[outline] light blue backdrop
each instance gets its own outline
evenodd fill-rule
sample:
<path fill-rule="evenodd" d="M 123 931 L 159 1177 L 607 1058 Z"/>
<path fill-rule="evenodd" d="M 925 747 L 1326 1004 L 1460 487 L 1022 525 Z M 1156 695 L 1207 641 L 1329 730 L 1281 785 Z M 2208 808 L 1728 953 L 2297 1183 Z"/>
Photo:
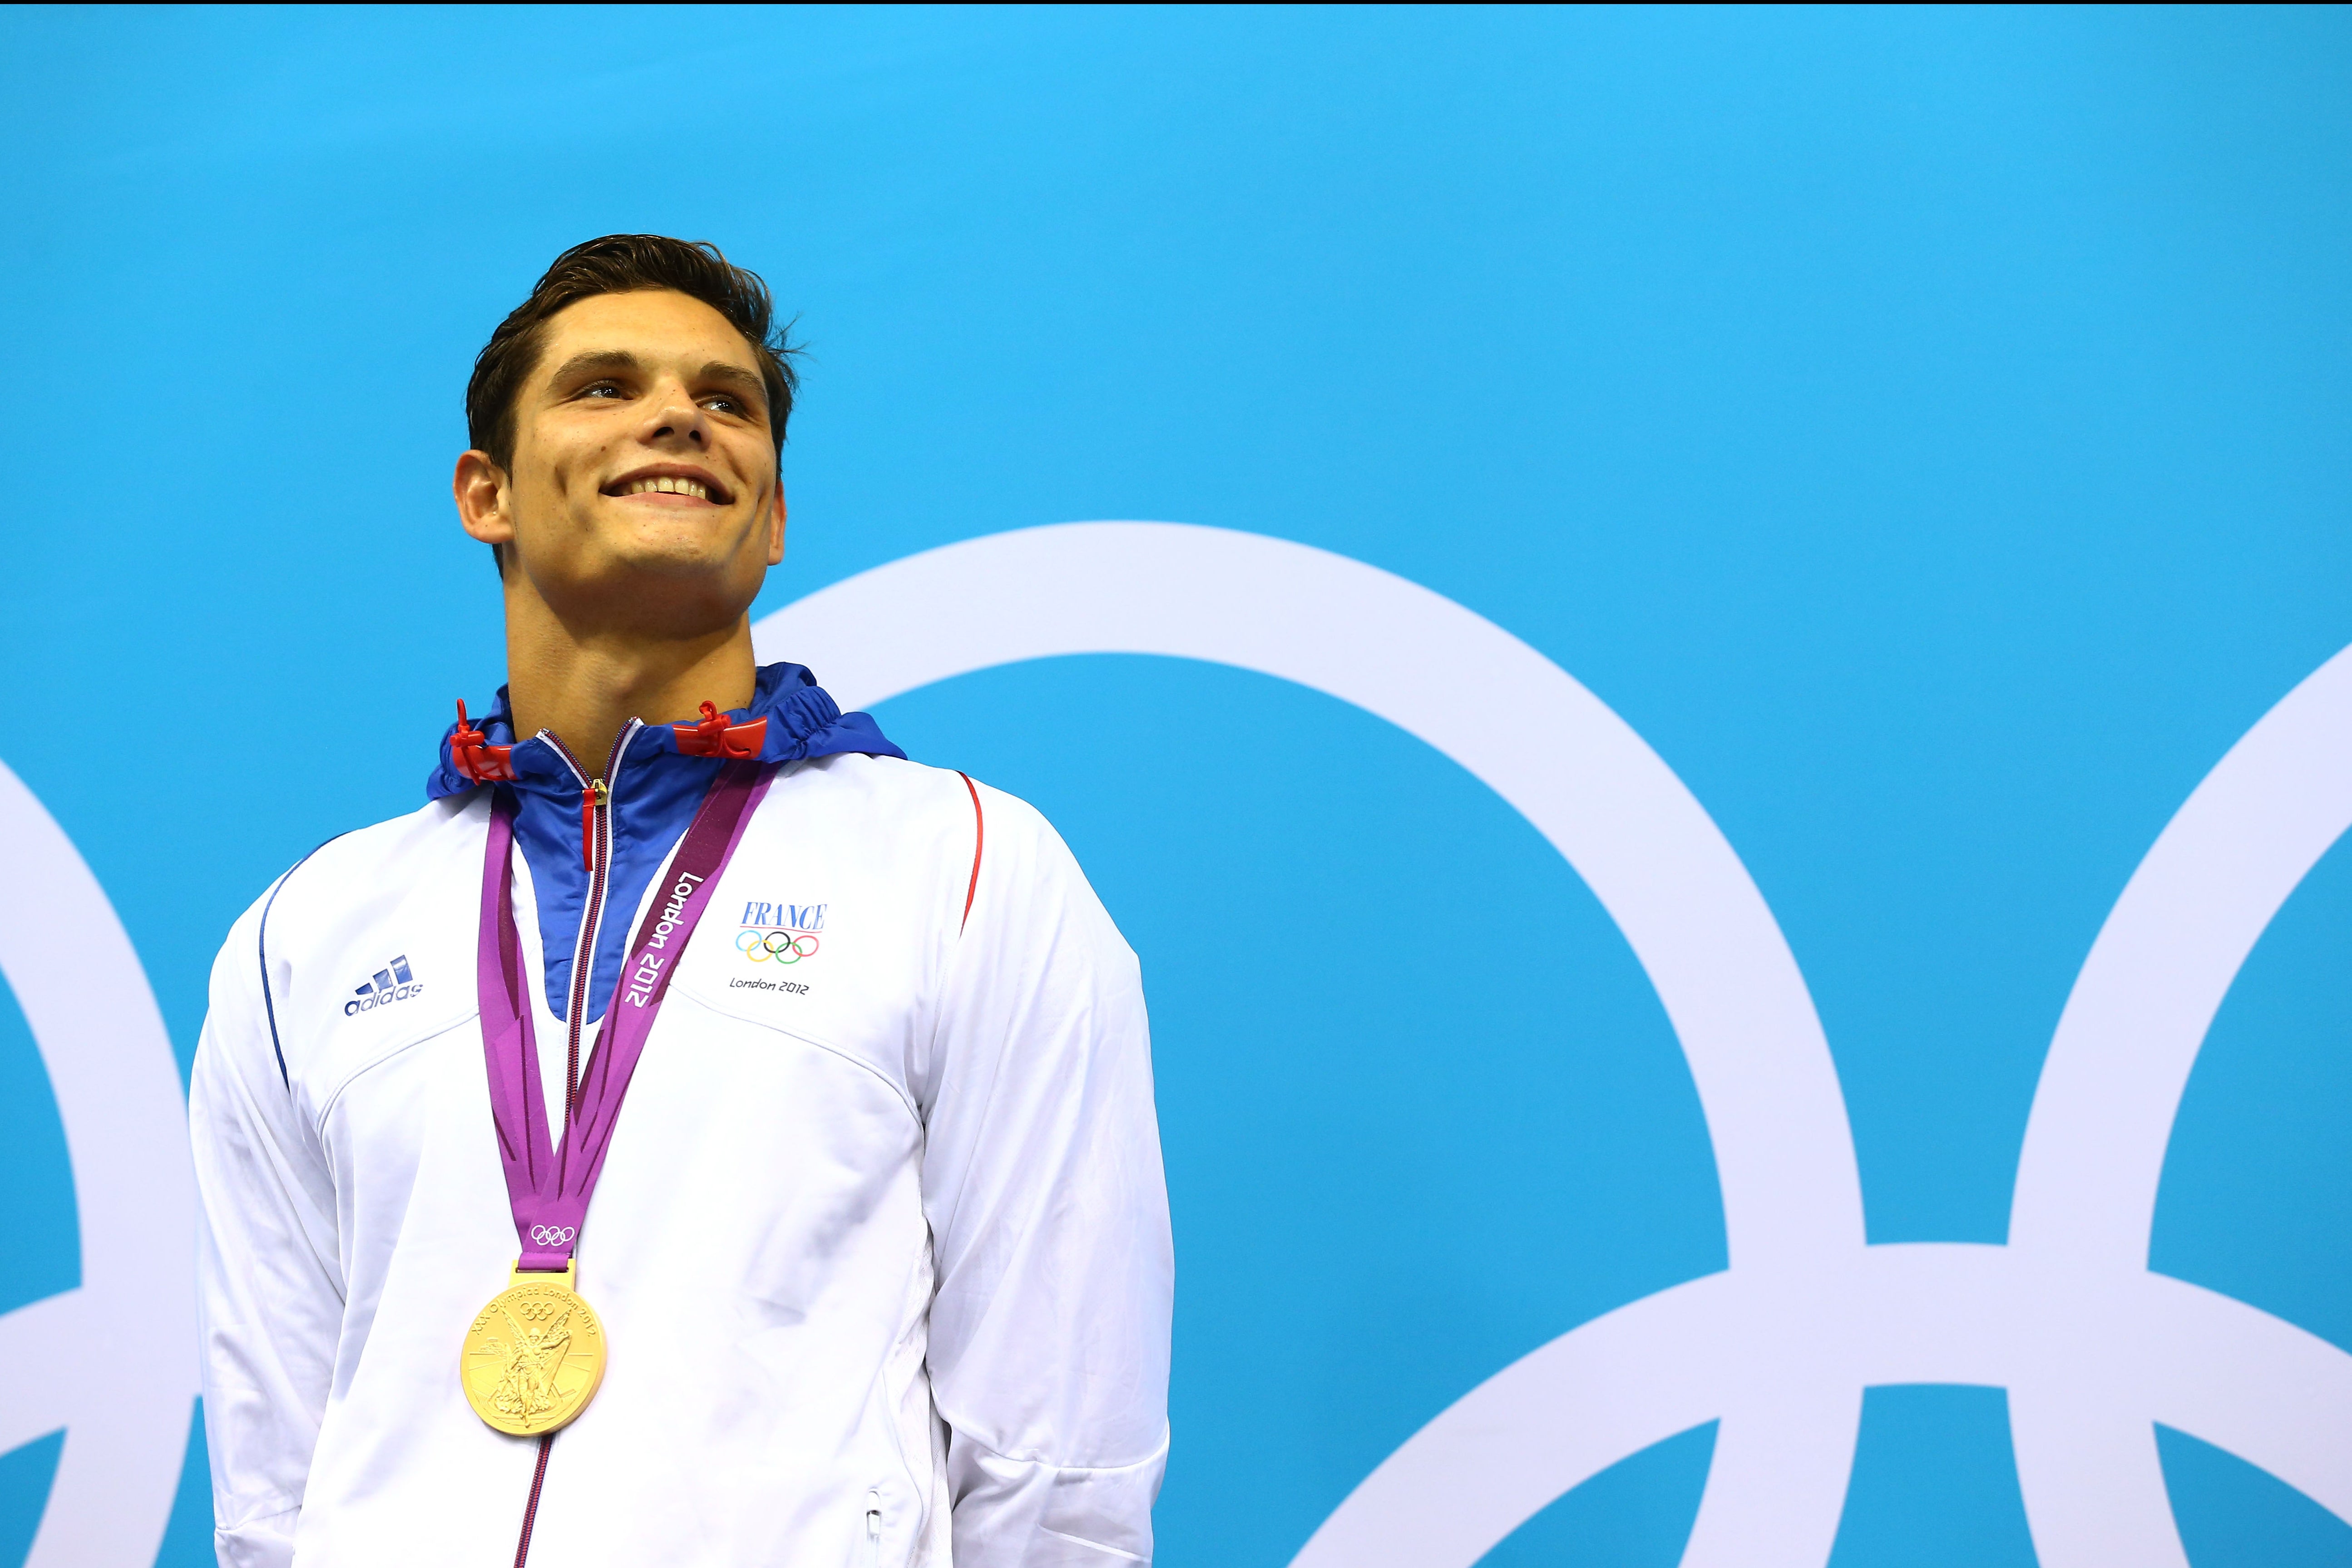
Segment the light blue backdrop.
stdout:
<path fill-rule="evenodd" d="M 1529 641 L 1626 716 L 1722 824 L 1785 928 L 1824 1020 L 1855 1132 L 1872 1241 L 2001 1241 L 2028 1103 L 2067 987 L 2138 857 L 2221 754 L 2352 632 L 2352 19 L 2328 11 L 767 13 L 14 11 L 0 17 L 0 424 L 15 478 L 0 585 L 0 755 L 63 823 L 124 917 L 185 1065 L 220 934 L 271 876 L 330 832 L 411 809 L 451 702 L 500 678 L 493 578 L 446 498 L 470 355 L 556 249 L 616 229 L 710 237 L 769 277 L 812 350 L 790 455 L 792 548 L 761 609 L 925 547 L 1038 522 L 1148 517 L 1245 528 L 1343 551 L 1436 589 Z M 1095 657 L 1021 665 L 929 687 L 880 710 L 908 750 L 1032 798 L 1063 828 L 1146 965 L 1181 1263 L 1173 1455 L 1157 1522 L 1170 1568 L 1280 1568 L 1359 1479 L 1433 1416 L 1509 1361 L 1605 1311 L 1724 1265 L 1722 1207 L 1692 1081 L 1644 976 L 1599 904 L 1526 822 L 1450 761 L 1356 709 L 1261 676 L 1170 660 Z M 2352 853 L 2337 851 L 2294 895 L 2231 991 L 2191 1082 L 2160 1191 L 2154 1263 L 2352 1347 Z M 1835 1568 L 2031 1563 L 2000 1389 L 1906 1385 L 1871 1392 Z M 60 1126 L 23 1020 L 0 1002 L 0 1312 L 76 1282 L 75 1207 Z M 1690 1528 L 1713 1437 L 1705 1427 L 1627 1460 L 1543 1512 L 1490 1557 L 1496 1564 L 1671 1564 Z M 2352 1563 L 2352 1529 L 2242 1460 L 2168 1432 L 2164 1468 L 2195 1568 Z M 0 1566 L 30 1542 L 58 1450 L 54 1437 L 0 1458 Z M 209 1561 L 200 1445 L 161 1563 Z"/>

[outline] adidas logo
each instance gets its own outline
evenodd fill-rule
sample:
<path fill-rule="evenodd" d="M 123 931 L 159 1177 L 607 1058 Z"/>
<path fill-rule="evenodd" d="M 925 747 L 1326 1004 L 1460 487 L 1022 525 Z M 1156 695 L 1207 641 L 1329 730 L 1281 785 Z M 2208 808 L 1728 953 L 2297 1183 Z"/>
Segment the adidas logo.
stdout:
<path fill-rule="evenodd" d="M 406 957 L 403 955 L 393 958 L 386 967 L 356 988 L 354 998 L 346 1002 L 343 1010 L 346 1016 L 352 1016 L 376 1007 L 412 998 L 421 993 L 424 988 L 422 982 L 415 979 Z"/>

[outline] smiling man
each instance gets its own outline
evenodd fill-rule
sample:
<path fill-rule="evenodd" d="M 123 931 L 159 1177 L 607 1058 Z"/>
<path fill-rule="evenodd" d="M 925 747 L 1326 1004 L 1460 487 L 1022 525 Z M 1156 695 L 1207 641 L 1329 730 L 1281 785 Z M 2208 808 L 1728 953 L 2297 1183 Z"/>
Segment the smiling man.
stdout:
<path fill-rule="evenodd" d="M 566 251 L 489 340 L 467 392 L 470 444 L 454 480 L 460 525 L 498 558 L 509 682 L 478 724 L 460 703 L 417 812 L 331 841 L 275 883 L 236 925 L 217 963 L 190 1097 L 201 1199 L 205 1389 L 220 1561 L 232 1565 L 650 1564 L 1110 1568 L 1150 1559 L 1150 1509 L 1161 1475 L 1172 1265 L 1138 966 L 1059 838 L 1030 807 L 956 773 L 918 766 L 793 664 L 754 664 L 748 611 L 785 538 L 780 455 L 795 383 L 763 284 L 704 245 L 619 235 Z"/>

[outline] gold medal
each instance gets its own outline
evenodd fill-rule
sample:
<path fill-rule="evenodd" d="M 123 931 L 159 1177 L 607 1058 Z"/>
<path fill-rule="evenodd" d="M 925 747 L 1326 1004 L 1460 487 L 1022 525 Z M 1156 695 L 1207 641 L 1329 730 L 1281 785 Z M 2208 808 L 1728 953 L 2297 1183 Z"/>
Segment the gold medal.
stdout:
<path fill-rule="evenodd" d="M 604 1374 L 607 1348 L 598 1317 L 575 1292 L 576 1271 L 571 1257 L 601 1171 L 612 1128 L 674 969 L 772 775 L 748 756 L 730 755 L 708 790 L 672 861 L 670 899 L 646 913 L 623 970 L 630 978 L 629 1006 L 612 1009 L 581 1074 L 568 1082 L 561 1144 L 552 1140 L 541 1093 L 528 977 L 512 910 L 514 796 L 496 791 L 486 837 L 477 985 L 490 1105 L 518 1238 L 524 1246 L 509 1287 L 492 1299 L 467 1328 L 457 1372 L 467 1401 L 488 1426 L 513 1437 L 546 1436 L 572 1422 L 593 1397 Z M 522 1261 L 545 1262 L 562 1257 L 562 1270 L 523 1270 Z"/>
<path fill-rule="evenodd" d="M 596 1393 L 604 1372 L 607 1349 L 597 1316 L 572 1290 L 577 1270 L 569 1266 L 561 1273 L 515 1271 L 511 1286 L 492 1299 L 466 1332 L 460 1364 L 460 1382 L 471 1408 L 489 1426 L 511 1436 L 539 1436 L 560 1428 L 578 1416 Z"/>

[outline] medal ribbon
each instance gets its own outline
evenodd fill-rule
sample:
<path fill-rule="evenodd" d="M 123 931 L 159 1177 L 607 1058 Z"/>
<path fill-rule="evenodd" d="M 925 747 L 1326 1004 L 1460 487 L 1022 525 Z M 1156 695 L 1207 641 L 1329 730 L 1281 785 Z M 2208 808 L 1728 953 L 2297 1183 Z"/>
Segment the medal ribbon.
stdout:
<path fill-rule="evenodd" d="M 583 1071 L 561 1146 L 550 1135 L 532 1020 L 534 1009 L 512 908 L 514 797 L 501 789 L 494 800 L 486 851 L 478 955 L 480 1016 L 493 1115 L 520 1251 L 519 1270 L 562 1271 L 571 1260 L 629 1082 L 683 952 L 769 781 L 757 762 L 724 763 L 685 836 L 627 953 L 623 975 Z"/>

